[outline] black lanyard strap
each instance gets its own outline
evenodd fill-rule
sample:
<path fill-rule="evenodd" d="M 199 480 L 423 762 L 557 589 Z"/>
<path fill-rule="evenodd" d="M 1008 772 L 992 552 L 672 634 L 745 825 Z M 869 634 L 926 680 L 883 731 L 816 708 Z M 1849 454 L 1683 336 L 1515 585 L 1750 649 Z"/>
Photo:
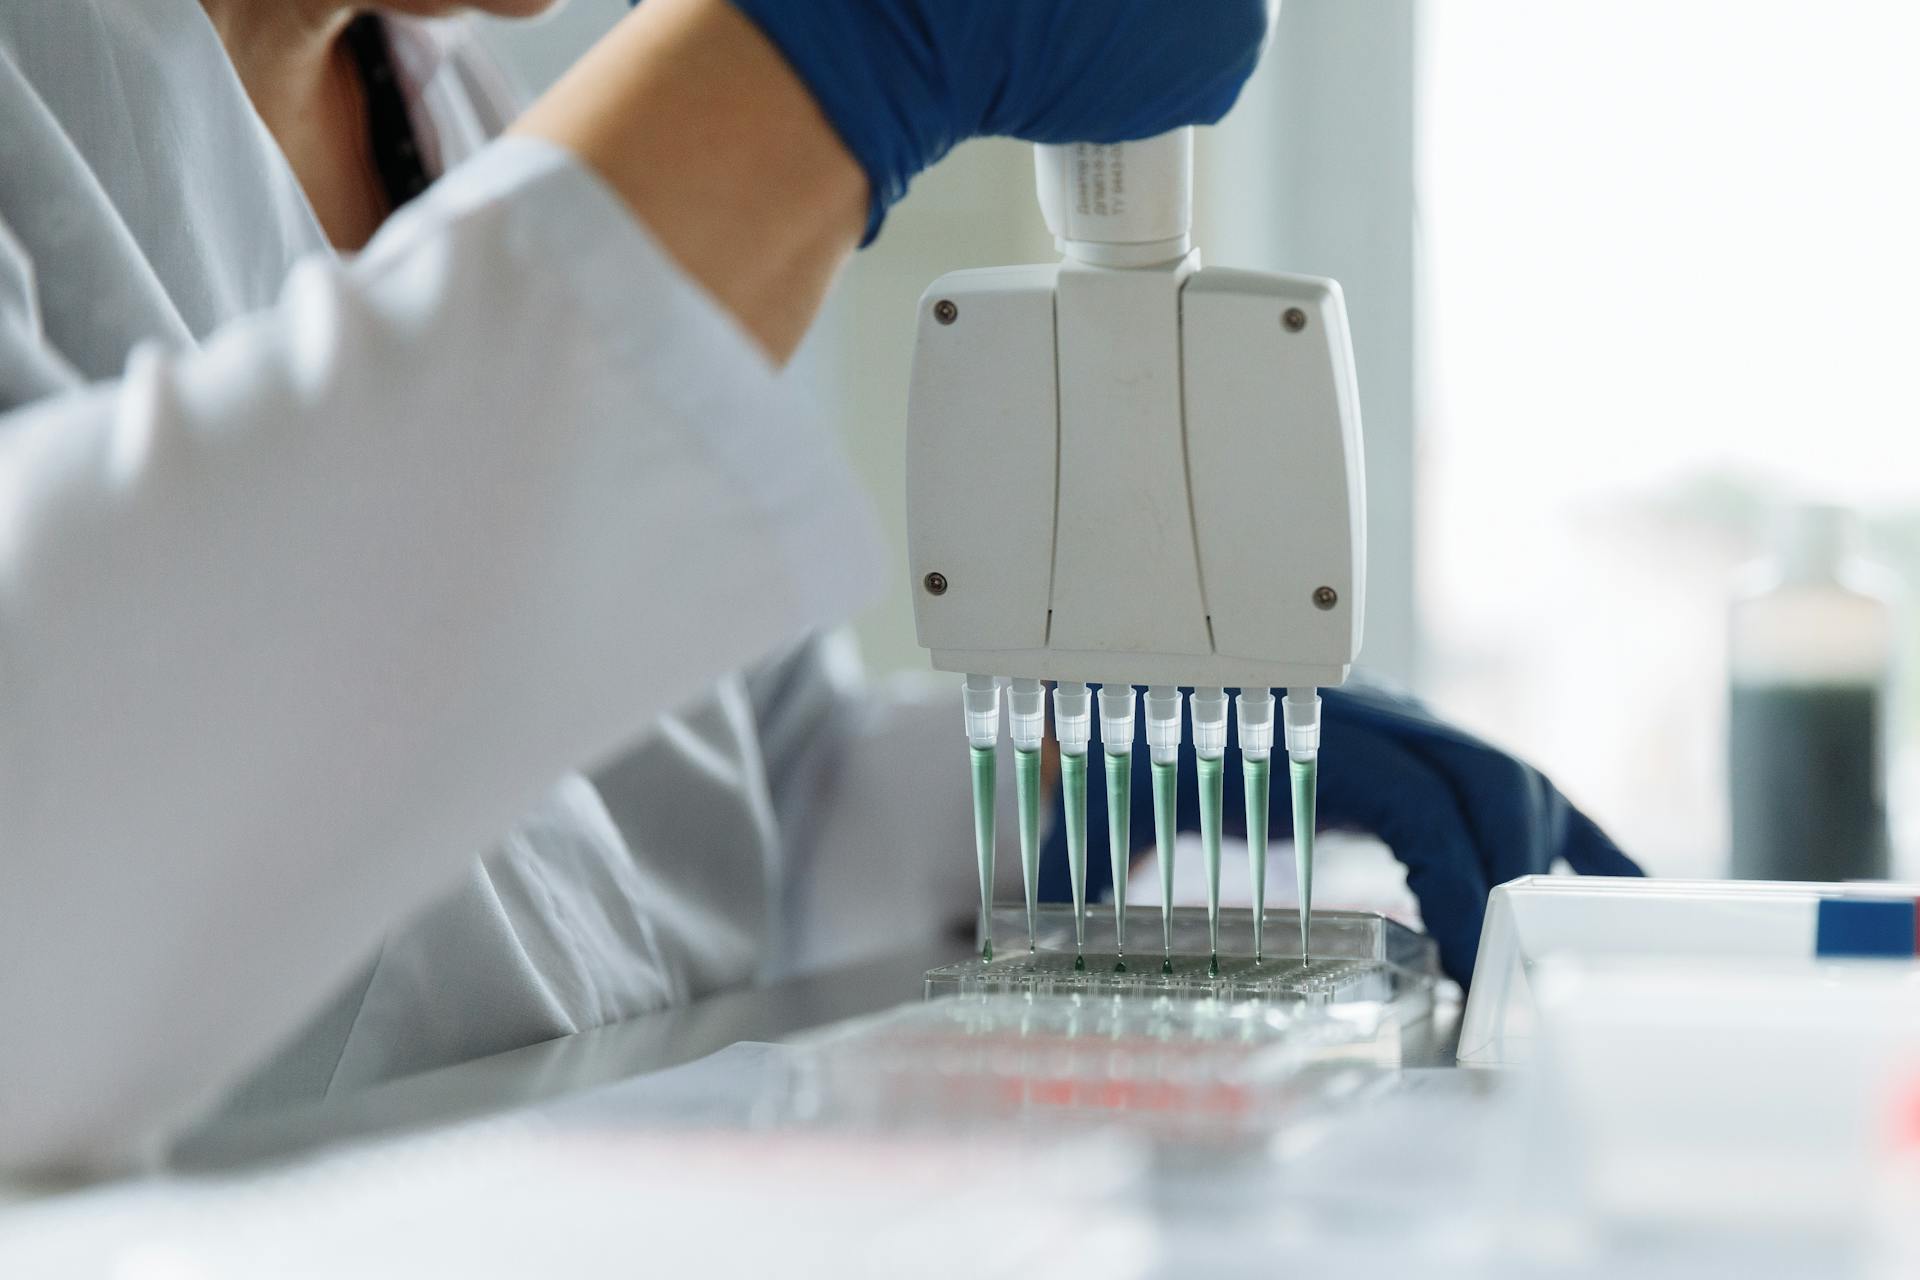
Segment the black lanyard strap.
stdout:
<path fill-rule="evenodd" d="M 342 36 L 357 68 L 365 93 L 369 142 L 372 160 L 391 207 L 396 210 L 426 189 L 432 180 L 426 169 L 383 22 L 377 14 L 368 11 L 352 19 Z"/>

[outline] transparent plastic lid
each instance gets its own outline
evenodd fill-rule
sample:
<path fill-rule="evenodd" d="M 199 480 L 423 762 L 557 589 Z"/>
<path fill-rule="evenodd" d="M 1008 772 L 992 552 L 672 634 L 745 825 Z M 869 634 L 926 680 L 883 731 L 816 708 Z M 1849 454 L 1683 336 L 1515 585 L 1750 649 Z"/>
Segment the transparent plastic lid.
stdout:
<path fill-rule="evenodd" d="M 799 1040 L 776 1109 L 787 1118 L 882 1128 L 1120 1124 L 1163 1136 L 1195 1138 L 1228 1136 L 1268 1130 L 1317 1094 L 1350 1096 L 1358 1078 L 1387 1077 L 1398 1056 L 1398 1026 L 1378 1004 L 1289 1008 L 1265 1003 L 996 995 L 963 997 L 906 1006 Z"/>

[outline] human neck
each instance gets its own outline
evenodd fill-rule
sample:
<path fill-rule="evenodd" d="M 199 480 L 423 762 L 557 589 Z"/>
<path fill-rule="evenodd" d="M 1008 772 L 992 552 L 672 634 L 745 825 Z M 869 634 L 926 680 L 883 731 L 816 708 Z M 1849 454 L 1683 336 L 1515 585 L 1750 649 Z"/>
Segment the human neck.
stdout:
<path fill-rule="evenodd" d="M 349 0 L 201 0 L 258 112 L 270 123 L 312 110 L 329 76 L 339 36 L 355 13 Z"/>
<path fill-rule="evenodd" d="M 340 37 L 358 9 L 352 0 L 201 0 L 255 108 L 285 154 L 331 242 L 349 250 L 365 244 L 389 210 L 367 152 L 363 90 Z"/>

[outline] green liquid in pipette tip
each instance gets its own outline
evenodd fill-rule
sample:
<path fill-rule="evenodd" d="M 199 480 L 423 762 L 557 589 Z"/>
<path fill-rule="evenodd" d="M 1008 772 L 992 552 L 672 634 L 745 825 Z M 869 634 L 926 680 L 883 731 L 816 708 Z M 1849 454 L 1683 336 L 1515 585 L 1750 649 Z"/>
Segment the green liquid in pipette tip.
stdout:
<path fill-rule="evenodd" d="M 1171 954 L 1171 930 L 1175 848 L 1177 836 L 1177 761 L 1152 761 L 1151 770 L 1155 823 L 1156 850 L 1161 886 L 1163 937 L 1163 973 L 1172 973 Z"/>
<path fill-rule="evenodd" d="M 991 908 L 995 850 L 996 786 L 996 753 L 993 747 L 970 746 L 976 844 L 981 898 L 980 930 L 982 939 L 982 960 L 992 961 Z"/>
<path fill-rule="evenodd" d="M 1201 835 L 1208 877 L 1208 919 L 1210 954 L 1209 973 L 1217 977 L 1221 848 L 1221 824 L 1223 796 L 1224 762 L 1222 758 L 1199 757 L 1197 763 Z"/>
<path fill-rule="evenodd" d="M 1024 750 L 1016 748 L 1014 755 L 1016 775 L 1020 842 L 1030 953 L 1036 949 L 1036 924 L 1038 873 L 1040 853 L 1041 789 L 1041 754 L 1039 750 Z"/>
<path fill-rule="evenodd" d="M 1126 933 L 1126 898 L 1130 843 L 1130 818 L 1131 752 L 1105 753 L 1107 808 L 1116 937 L 1116 972 L 1127 972 L 1124 956 Z"/>
<path fill-rule="evenodd" d="M 1255 760 L 1243 757 L 1243 770 L 1253 910 L 1252 925 L 1255 964 L 1263 960 L 1263 933 L 1270 791 L 1270 759 Z"/>
<path fill-rule="evenodd" d="M 1084 970 L 1084 935 L 1086 908 L 1086 796 L 1087 760 L 1084 753 L 1076 755 L 1063 752 L 1061 756 L 1061 776 L 1070 876 L 1075 917 L 1076 970 Z"/>
<path fill-rule="evenodd" d="M 1314 833 L 1316 824 L 1317 760 L 1290 760 L 1297 883 L 1298 887 L 1302 964 L 1307 964 L 1310 953 L 1310 921 Z"/>

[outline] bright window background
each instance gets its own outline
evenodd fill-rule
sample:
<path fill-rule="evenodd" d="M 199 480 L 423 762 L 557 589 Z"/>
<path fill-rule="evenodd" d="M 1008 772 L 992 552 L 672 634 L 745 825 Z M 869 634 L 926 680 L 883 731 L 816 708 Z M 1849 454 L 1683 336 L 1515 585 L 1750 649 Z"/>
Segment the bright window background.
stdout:
<path fill-rule="evenodd" d="M 1611 0 L 1607 3 L 1447 0 L 1422 9 L 1420 185 L 1424 241 L 1424 406 L 1418 465 L 1422 688 L 1449 714 L 1536 760 L 1656 873 L 1712 875 L 1725 871 L 1724 628 L 1729 575 L 1763 542 L 1763 511 L 1782 496 L 1844 500 L 1872 516 L 1883 558 L 1913 580 L 1920 556 L 1920 178 L 1920 4 L 1760 0 Z M 1907 758 L 1917 734 L 1910 717 L 1901 726 Z"/>

